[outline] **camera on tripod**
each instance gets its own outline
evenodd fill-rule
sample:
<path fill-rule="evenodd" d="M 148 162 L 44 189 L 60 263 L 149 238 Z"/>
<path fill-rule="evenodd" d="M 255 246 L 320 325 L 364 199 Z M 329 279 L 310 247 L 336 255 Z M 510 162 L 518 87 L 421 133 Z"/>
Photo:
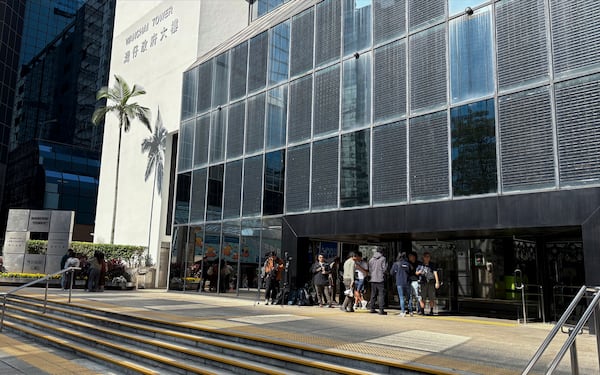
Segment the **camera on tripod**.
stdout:
<path fill-rule="evenodd" d="M 291 256 L 289 256 L 288 252 L 284 252 L 284 260 L 290 262 L 288 261 L 292 261 L 293 259 L 293 257 Z"/>

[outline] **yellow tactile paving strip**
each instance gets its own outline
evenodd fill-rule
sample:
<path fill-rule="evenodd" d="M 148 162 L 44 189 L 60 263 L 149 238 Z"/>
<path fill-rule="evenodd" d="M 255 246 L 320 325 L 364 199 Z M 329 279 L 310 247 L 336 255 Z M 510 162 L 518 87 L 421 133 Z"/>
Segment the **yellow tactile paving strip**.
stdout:
<path fill-rule="evenodd" d="M 68 360 L 34 346 L 22 342 L 16 339 L 11 338 L 4 334 L 0 334 L 0 352 L 18 359 L 49 374 L 64 375 L 101 375 L 101 374 L 79 365 L 74 361 Z"/>

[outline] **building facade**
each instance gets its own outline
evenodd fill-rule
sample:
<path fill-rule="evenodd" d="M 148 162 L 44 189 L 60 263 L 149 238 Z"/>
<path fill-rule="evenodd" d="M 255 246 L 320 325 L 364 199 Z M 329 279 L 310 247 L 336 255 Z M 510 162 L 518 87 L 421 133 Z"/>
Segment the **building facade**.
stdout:
<path fill-rule="evenodd" d="M 440 308 L 455 311 L 485 306 L 510 306 L 505 314 L 514 316 L 518 287 L 523 281 L 533 301 L 532 311 L 558 313 L 562 307 L 560 299 L 573 286 L 598 284 L 599 247 L 600 137 L 600 45 L 598 40 L 600 11 L 595 1 L 441 0 L 291 0 L 254 19 L 249 26 L 203 56 L 184 73 L 173 224 L 171 279 L 189 276 L 198 265 L 232 263 L 236 276 L 230 286 L 239 291 L 258 287 L 258 271 L 266 253 L 273 250 L 291 261 L 287 282 L 298 287 L 311 279 L 308 270 L 318 251 L 344 258 L 351 250 L 363 250 L 366 254 L 380 247 L 391 262 L 400 251 L 431 252 L 443 279 Z"/>

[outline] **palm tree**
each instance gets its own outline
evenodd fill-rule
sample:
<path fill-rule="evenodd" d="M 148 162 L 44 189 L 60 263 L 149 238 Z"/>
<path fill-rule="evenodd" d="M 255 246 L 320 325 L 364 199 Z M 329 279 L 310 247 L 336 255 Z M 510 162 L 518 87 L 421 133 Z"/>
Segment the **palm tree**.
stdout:
<path fill-rule="evenodd" d="M 152 218 L 155 193 L 155 189 L 159 190 L 157 195 L 161 196 L 163 174 L 164 172 L 164 156 L 167 134 L 167 130 L 163 125 L 160 113 L 160 108 L 158 108 L 156 121 L 154 131 L 151 136 L 150 136 L 141 143 L 142 153 L 148 153 L 148 161 L 144 178 L 146 182 L 153 170 L 155 171 L 152 197 L 152 201 L 150 211 L 150 221 L 148 239 L 147 260 L 148 260 L 150 248 Z"/>
<path fill-rule="evenodd" d="M 142 122 L 151 132 L 150 120 L 151 114 L 149 108 L 141 106 L 137 102 L 129 103 L 130 99 L 137 96 L 147 93 L 142 87 L 134 84 L 132 90 L 122 77 L 115 75 L 115 82 L 111 88 L 106 86 L 101 88 L 96 95 L 97 100 L 107 100 L 107 104 L 95 110 L 92 116 L 92 122 L 96 125 L 100 124 L 104 119 L 106 114 L 110 112 L 116 115 L 119 120 L 119 132 L 117 156 L 114 201 L 110 243 L 114 244 L 114 239 L 118 192 L 120 157 L 122 133 L 129 131 L 131 123 L 136 119 Z"/>

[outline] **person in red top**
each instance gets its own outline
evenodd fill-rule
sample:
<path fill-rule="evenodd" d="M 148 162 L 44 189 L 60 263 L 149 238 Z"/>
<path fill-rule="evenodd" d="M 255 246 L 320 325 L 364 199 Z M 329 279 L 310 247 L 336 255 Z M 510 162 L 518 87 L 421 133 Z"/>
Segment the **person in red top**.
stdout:
<path fill-rule="evenodd" d="M 279 289 L 279 285 L 282 278 L 282 271 L 284 267 L 283 261 L 278 257 L 274 251 L 269 253 L 267 258 L 264 263 L 265 291 L 265 305 L 268 305 L 270 300 L 272 304 L 276 304 L 275 303 Z"/>

